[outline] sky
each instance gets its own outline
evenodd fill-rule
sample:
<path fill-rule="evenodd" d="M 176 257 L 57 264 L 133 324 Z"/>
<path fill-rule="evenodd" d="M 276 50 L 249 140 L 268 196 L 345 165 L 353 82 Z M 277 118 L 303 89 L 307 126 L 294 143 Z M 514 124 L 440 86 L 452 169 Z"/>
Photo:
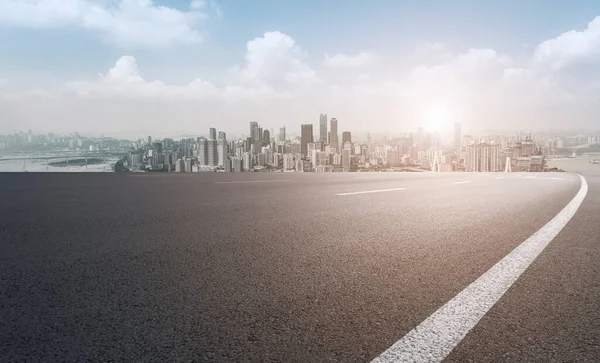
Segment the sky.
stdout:
<path fill-rule="evenodd" d="M 466 132 L 524 129 L 600 129 L 600 2 L 596 0 L 547 1 L 387 0 L 360 1 L 348 0 L 263 1 L 229 0 L 0 0 L 0 133 L 31 129 L 38 132 L 71 132 L 142 136 L 153 135 L 207 134 L 209 126 L 232 133 L 247 132 L 249 121 L 258 121 L 265 129 L 286 126 L 290 133 L 299 132 L 301 123 L 317 123 L 321 112 L 338 119 L 340 131 L 387 133 L 410 132 L 421 126 L 430 131 L 449 132 L 454 122 L 461 122 Z"/>

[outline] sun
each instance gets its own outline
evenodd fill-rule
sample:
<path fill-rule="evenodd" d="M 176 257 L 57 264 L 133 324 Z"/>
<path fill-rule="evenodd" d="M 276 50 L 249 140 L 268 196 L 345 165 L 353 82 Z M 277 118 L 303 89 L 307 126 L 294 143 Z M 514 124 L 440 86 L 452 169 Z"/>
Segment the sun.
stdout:
<path fill-rule="evenodd" d="M 429 131 L 435 132 L 439 132 L 447 129 L 451 121 L 451 115 L 449 109 L 443 104 L 436 104 L 430 106 L 427 110 L 425 115 L 424 124 L 425 129 Z"/>

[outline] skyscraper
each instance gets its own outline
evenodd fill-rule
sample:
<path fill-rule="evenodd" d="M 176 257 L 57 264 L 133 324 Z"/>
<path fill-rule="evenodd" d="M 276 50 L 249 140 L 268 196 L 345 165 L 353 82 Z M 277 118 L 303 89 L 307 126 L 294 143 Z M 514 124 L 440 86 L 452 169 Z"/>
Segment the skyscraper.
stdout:
<path fill-rule="evenodd" d="M 257 122 L 250 122 L 250 133 L 251 143 L 254 144 L 255 129 L 259 129 L 257 128 L 259 127 Z"/>
<path fill-rule="evenodd" d="M 217 141 L 216 139 L 211 139 L 206 141 L 207 145 L 207 149 L 208 161 L 207 165 L 212 166 L 217 166 L 219 162 L 218 154 Z"/>
<path fill-rule="evenodd" d="M 219 137 L 217 143 L 219 144 L 217 145 L 218 151 L 218 165 L 224 167 L 225 167 L 228 161 L 228 146 L 226 137 L 226 133 L 222 131 L 219 132 Z"/>
<path fill-rule="evenodd" d="M 199 140 L 198 147 L 198 158 L 199 164 L 200 166 L 204 166 L 208 165 L 208 143 L 206 139 L 203 138 Z"/>
<path fill-rule="evenodd" d="M 217 139 L 217 135 L 216 130 L 215 128 L 210 128 L 209 131 L 209 139 L 211 140 L 215 140 Z"/>
<path fill-rule="evenodd" d="M 322 142 L 327 142 L 327 115 L 325 114 L 321 114 L 320 117 L 320 135 L 319 140 L 324 141 Z"/>
<path fill-rule="evenodd" d="M 302 124 L 301 127 L 301 153 L 303 156 L 307 156 L 308 144 L 313 142 L 313 125 L 311 124 Z"/>
<path fill-rule="evenodd" d="M 336 151 L 339 151 L 338 128 L 338 122 L 336 118 L 332 118 L 330 122 L 331 122 L 330 129 L 330 145 L 335 148 Z"/>
<path fill-rule="evenodd" d="M 344 131 L 342 134 L 342 144 L 346 144 L 344 143 L 348 142 L 352 143 L 351 138 L 351 132 L 349 131 Z"/>
<path fill-rule="evenodd" d="M 254 130 L 254 134 L 252 135 L 254 148 L 254 152 L 255 154 L 259 153 L 262 147 L 262 139 L 263 133 L 262 128 L 258 127 L 257 126 Z"/>
<path fill-rule="evenodd" d="M 270 142 L 270 138 L 271 139 L 269 130 L 264 130 L 263 133 L 262 140 L 263 146 L 268 144 Z"/>
<path fill-rule="evenodd" d="M 454 125 L 454 145 L 455 147 L 459 147 L 461 146 L 462 134 L 461 127 L 461 123 L 457 122 Z"/>
<path fill-rule="evenodd" d="M 284 142 L 286 139 L 286 130 L 285 126 L 281 128 L 280 127 L 279 141 Z"/>

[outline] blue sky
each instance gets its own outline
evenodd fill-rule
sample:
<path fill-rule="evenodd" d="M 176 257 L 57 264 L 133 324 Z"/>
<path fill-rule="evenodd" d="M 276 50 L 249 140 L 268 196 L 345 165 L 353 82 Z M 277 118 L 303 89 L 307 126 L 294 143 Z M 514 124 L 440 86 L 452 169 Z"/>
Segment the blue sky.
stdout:
<path fill-rule="evenodd" d="M 212 123 L 245 130 L 248 119 L 257 119 L 272 128 L 286 118 L 290 128 L 323 112 L 344 116 L 353 128 L 366 130 L 364 119 L 370 115 L 386 121 L 374 126 L 390 133 L 421 125 L 432 126 L 459 120 L 476 130 L 503 120 L 509 128 L 527 121 L 534 127 L 569 125 L 574 117 L 581 126 L 593 125 L 596 98 L 582 99 L 576 91 L 600 89 L 593 66 L 600 51 L 600 37 L 596 28 L 587 25 L 600 15 L 600 2 L 591 0 L 569 1 L 353 1 L 331 0 L 327 1 L 125 0 L 5 0 L 0 5 L 0 92 L 7 114 L 0 130 L 42 126 L 63 129 L 81 126 L 81 118 L 64 115 L 67 109 L 115 109 L 103 118 L 96 115 L 87 127 L 119 130 L 125 119 L 131 128 L 156 128 L 168 133 L 158 115 L 174 115 L 181 130 L 199 125 L 193 117 L 206 118 L 199 123 L 206 128 Z M 523 85 L 505 85 L 508 74 L 527 84 L 536 98 L 497 101 L 498 97 L 509 97 L 511 86 L 523 90 Z M 39 110 L 29 111 L 23 105 L 44 94 Z M 148 103 L 152 103 L 153 112 L 130 111 Z M 111 69 L 117 69 L 121 78 L 108 77 Z M 496 117 L 494 107 L 510 109 Z M 440 112 L 445 120 L 427 120 Z M 561 94 L 561 100 L 548 98 L 548 94 Z"/>

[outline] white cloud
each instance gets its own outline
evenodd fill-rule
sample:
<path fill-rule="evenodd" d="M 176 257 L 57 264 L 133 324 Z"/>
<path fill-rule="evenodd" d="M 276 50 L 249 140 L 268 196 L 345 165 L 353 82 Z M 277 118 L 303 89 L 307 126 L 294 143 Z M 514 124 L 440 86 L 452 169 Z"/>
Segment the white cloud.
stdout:
<path fill-rule="evenodd" d="M 324 65 L 328 67 L 359 67 L 367 65 L 373 62 L 376 58 L 375 54 L 364 52 L 360 53 L 352 56 L 343 54 L 337 54 L 331 57 L 327 55 L 325 56 Z"/>
<path fill-rule="evenodd" d="M 247 42 L 245 58 L 246 64 L 241 67 L 237 66 L 232 68 L 230 72 L 234 82 L 239 82 L 243 84 L 281 89 L 288 89 L 292 86 L 301 87 L 322 82 L 311 67 L 303 61 L 305 54 L 296 44 L 294 39 L 287 35 L 279 32 L 267 32 L 262 36 Z"/>
<path fill-rule="evenodd" d="M 116 97 L 132 99 L 138 98 L 147 99 L 156 99 L 170 101 L 179 101 L 183 100 L 207 98 L 213 96 L 217 96 L 217 90 L 215 86 L 210 83 L 197 78 L 184 86 L 174 85 L 169 85 L 157 80 L 153 81 L 147 81 L 139 74 L 137 62 L 133 56 L 122 56 L 116 63 L 114 67 L 109 70 L 106 75 L 100 74 L 96 81 L 80 81 L 67 83 L 67 90 L 75 92 L 77 95 L 89 98 L 98 97 Z"/>
<path fill-rule="evenodd" d="M 555 38 L 544 41 L 536 47 L 533 57 L 535 62 L 539 64 L 548 66 L 554 70 L 559 70 L 577 65 L 581 62 L 596 61 L 600 60 L 600 17 L 597 17 L 590 22 L 585 30 L 581 31 L 572 30 L 564 33 Z"/>
<path fill-rule="evenodd" d="M 202 21 L 208 17 L 209 11 L 220 13 L 218 6 L 211 0 L 208 4 L 215 5 L 203 6 L 204 2 L 192 1 L 188 12 L 169 7 L 156 5 L 150 0 L 116 0 L 112 1 L 100 0 L 1 0 L 0 5 L 0 25 L 45 29 L 49 28 L 64 27 L 81 28 L 97 33 L 108 41 L 124 46 L 162 46 L 178 43 L 197 43 L 203 39 L 199 29 Z"/>
<path fill-rule="evenodd" d="M 362 68 L 341 72 L 331 67 L 320 67 L 318 74 L 311 66 L 311 57 L 288 35 L 275 31 L 266 33 L 247 42 L 244 59 L 222 78 L 213 76 L 213 84 L 198 77 L 182 85 L 144 78 L 144 64 L 140 64 L 131 56 L 122 56 L 110 70 L 105 70 L 95 79 L 70 82 L 57 91 L 37 90 L 21 93 L 23 106 L 11 108 L 25 120 L 30 111 L 26 105 L 35 105 L 36 114 L 26 120 L 51 118 L 66 123 L 86 122 L 87 127 L 102 129 L 147 125 L 163 130 L 172 128 L 174 121 L 183 130 L 202 130 L 210 125 L 232 131 L 243 130 L 247 120 L 259 120 L 266 127 L 288 126 L 292 128 L 315 119 L 323 111 L 340 120 L 342 129 L 356 131 L 409 131 L 422 124 L 430 108 L 441 107 L 452 115 L 452 121 L 462 121 L 467 129 L 537 127 L 583 126 L 595 124 L 600 92 L 600 77 L 578 78 L 547 66 L 546 59 L 566 58 L 555 51 L 544 53 L 553 56 L 541 61 L 537 52 L 543 44 L 527 57 L 502 54 L 491 48 L 456 50 L 446 45 L 432 44 L 421 47 L 407 55 L 415 66 L 402 66 L 379 55 L 377 66 L 366 64 Z M 329 58 L 330 65 L 348 59 L 336 56 Z M 210 6 L 208 2 L 191 4 L 200 9 Z M 358 65 L 357 56 L 345 64 Z M 57 106 L 60 102 L 65 103 L 62 109 Z"/>

